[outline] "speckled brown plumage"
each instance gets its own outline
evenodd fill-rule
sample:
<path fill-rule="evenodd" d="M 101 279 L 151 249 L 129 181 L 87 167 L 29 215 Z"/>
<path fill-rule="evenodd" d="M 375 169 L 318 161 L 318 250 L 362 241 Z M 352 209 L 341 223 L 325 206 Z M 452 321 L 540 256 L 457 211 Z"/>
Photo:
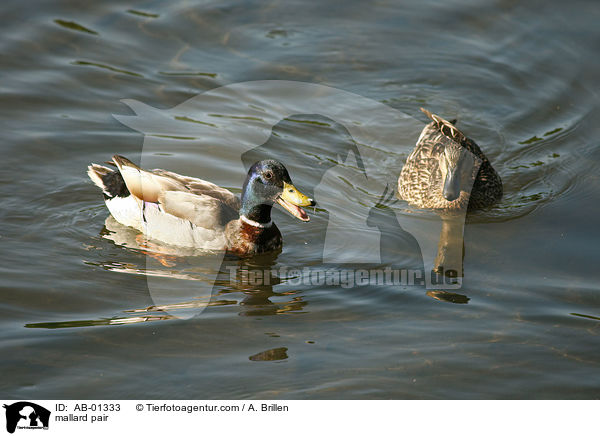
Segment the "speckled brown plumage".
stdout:
<path fill-rule="evenodd" d="M 409 156 L 401 172 L 398 182 L 398 189 L 401 197 L 412 205 L 421 208 L 434 209 L 447 211 L 468 209 L 472 210 L 486 207 L 498 201 L 502 196 L 503 189 L 501 180 L 489 161 L 475 142 L 467 137 L 450 122 L 424 109 L 420 109 L 432 120 L 423 130 L 414 150 Z M 476 157 L 470 176 L 475 179 L 470 192 L 461 191 L 459 197 L 452 201 L 448 201 L 442 194 L 443 178 L 438 158 L 450 143 L 456 143 L 463 147 Z"/>

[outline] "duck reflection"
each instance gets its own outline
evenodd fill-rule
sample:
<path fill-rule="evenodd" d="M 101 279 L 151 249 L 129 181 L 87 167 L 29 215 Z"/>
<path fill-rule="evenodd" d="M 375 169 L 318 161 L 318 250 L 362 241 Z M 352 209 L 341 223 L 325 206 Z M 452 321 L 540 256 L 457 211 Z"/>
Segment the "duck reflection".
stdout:
<path fill-rule="evenodd" d="M 465 217 L 461 215 L 441 215 L 442 224 L 437 253 L 434 264 L 433 272 L 444 277 L 452 279 L 458 279 L 463 277 L 464 245 L 464 223 Z"/>
<path fill-rule="evenodd" d="M 408 281 L 408 285 L 419 284 L 425 284 L 427 279 L 420 245 L 412 234 L 403 229 L 395 212 L 392 208 L 398 201 L 395 196 L 393 191 L 386 188 L 379 202 L 370 211 L 368 221 L 368 225 L 377 227 L 381 233 L 380 248 L 382 264 L 392 265 L 394 269 L 407 271 L 407 275 L 414 279 Z M 453 263 L 456 253 L 448 252 L 447 248 L 456 246 L 456 242 L 452 241 L 449 237 L 455 229 L 450 222 L 446 222 L 447 229 L 441 233 L 436 261 L 437 268 L 431 273 L 437 275 L 443 272 L 444 265 L 448 268 L 457 268 Z M 466 295 L 441 290 L 430 290 L 425 293 L 436 300 L 458 304 L 466 304 L 470 300 Z M 440 283 L 448 283 L 448 277 L 434 277 L 431 282 Z M 458 228 L 462 229 L 462 225 Z"/>
<path fill-rule="evenodd" d="M 280 250 L 257 256 L 242 258 L 232 255 L 226 255 L 220 269 L 214 270 L 203 265 L 202 257 L 189 252 L 185 249 L 152 243 L 130 228 L 122 225 L 109 216 L 101 233 L 103 237 L 130 249 L 151 256 L 154 262 L 151 266 L 147 261 L 145 266 L 126 262 L 106 262 L 88 263 L 111 271 L 169 280 L 169 286 L 163 286 L 159 288 L 174 291 L 170 296 L 166 291 L 160 295 L 150 292 L 155 304 L 139 308 L 123 310 L 126 315 L 103 319 L 33 323 L 25 324 L 26 328 L 44 328 L 48 329 L 118 325 L 175 319 L 190 318 L 199 314 L 207 307 L 241 305 L 240 316 L 259 316 L 276 315 L 291 312 L 301 312 L 307 303 L 293 289 L 274 293 L 274 287 L 280 284 L 282 280 L 276 273 L 275 268 Z M 182 298 L 182 288 L 188 289 L 187 298 Z"/>
<path fill-rule="evenodd" d="M 243 292 L 244 299 L 239 303 L 242 308 L 240 312 L 240 316 L 263 316 L 276 315 L 291 312 L 301 313 L 307 302 L 293 290 L 289 290 L 282 292 L 274 292 L 274 287 L 282 283 L 282 279 L 278 275 L 275 269 L 279 252 L 274 252 L 248 258 L 237 258 L 229 257 L 224 260 L 222 271 L 227 271 L 229 285 L 220 286 L 215 298 L 233 293 Z"/>
<path fill-rule="evenodd" d="M 409 155 L 398 179 L 398 190 L 400 197 L 415 207 L 434 210 L 441 217 L 442 225 L 437 252 L 432 273 L 458 281 L 464 277 L 463 261 L 464 257 L 464 225 L 467 212 L 487 207 L 499 201 L 503 192 L 501 179 L 477 144 L 455 127 L 456 120 L 448 121 L 424 109 L 420 109 L 432 120 L 423 130 L 412 153 Z M 439 292 L 430 295 L 439 299 Z"/>
<path fill-rule="evenodd" d="M 423 259 L 420 246 L 414 236 L 402 228 L 395 212 L 391 207 L 399 201 L 395 198 L 394 191 L 386 187 L 378 203 L 373 206 L 370 211 L 367 220 L 367 225 L 371 227 L 377 227 L 380 232 L 380 255 L 382 264 L 394 265 L 394 269 L 404 269 L 417 272 L 416 276 L 424 280 L 424 270 Z"/>

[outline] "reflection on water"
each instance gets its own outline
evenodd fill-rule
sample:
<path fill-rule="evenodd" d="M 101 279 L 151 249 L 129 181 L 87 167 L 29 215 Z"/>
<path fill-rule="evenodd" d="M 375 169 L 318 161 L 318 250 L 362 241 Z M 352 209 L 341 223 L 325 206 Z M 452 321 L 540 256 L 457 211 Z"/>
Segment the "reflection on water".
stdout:
<path fill-rule="evenodd" d="M 420 271 L 423 278 L 425 274 L 421 249 L 418 242 L 413 235 L 402 228 L 397 216 L 392 207 L 400 201 L 395 198 L 394 191 L 387 186 L 379 201 L 370 209 L 366 224 L 370 227 L 376 227 L 380 233 L 380 254 L 382 263 L 394 265 L 395 269 L 409 269 L 415 271 Z"/>
<path fill-rule="evenodd" d="M 115 318 L 103 320 L 91 320 L 71 321 L 39 323 L 33 323 L 25 324 L 25 328 L 41 328 L 48 329 L 71 328 L 86 327 L 108 325 L 124 325 L 128 324 L 171 319 L 175 317 L 167 315 L 161 316 L 157 315 L 138 317 L 131 317 Z"/>
<path fill-rule="evenodd" d="M 57 19 L 53 21 L 59 25 L 68 29 L 77 31 L 84 32 L 95 35 L 98 35 L 98 33 L 81 25 L 77 23 L 72 21 L 68 21 L 60 19 Z"/>
<path fill-rule="evenodd" d="M 464 278 L 463 266 L 464 256 L 464 226 L 465 216 L 458 215 L 456 216 L 443 216 L 441 220 L 442 226 L 439 238 L 437 254 L 435 260 L 433 271 L 444 276 L 457 279 Z"/>
<path fill-rule="evenodd" d="M 286 359 L 288 358 L 287 351 L 288 349 L 285 347 L 280 347 L 261 352 L 256 354 L 249 357 L 249 360 L 254 361 L 273 361 Z"/>
<path fill-rule="evenodd" d="M 274 292 L 273 288 L 281 283 L 283 279 L 275 274 L 274 269 L 279 253 L 269 253 L 243 259 L 225 259 L 223 265 L 228 274 L 230 282 L 228 286 L 224 286 L 217 291 L 219 297 L 241 292 L 244 298 L 238 303 L 242 306 L 238 314 L 242 316 L 262 316 L 277 315 L 289 313 L 301 313 L 307 303 L 292 289 L 282 292 Z M 273 298 L 277 298 L 278 302 L 272 302 Z"/>
<path fill-rule="evenodd" d="M 144 235 L 131 228 L 122 225 L 109 216 L 101 233 L 103 237 L 112 241 L 118 245 L 144 254 L 157 261 L 152 268 L 121 262 L 98 263 L 86 262 L 90 265 L 112 271 L 149 277 L 170 279 L 170 286 L 159 292 L 150 290 L 151 297 L 162 302 L 143 308 L 122 310 L 133 315 L 128 317 L 117 317 L 109 319 L 31 323 L 27 324 L 27 328 L 62 328 L 128 324 L 153 321 L 187 318 L 189 314 L 200 315 L 205 308 L 233 305 L 241 305 L 240 316 L 264 316 L 291 313 L 301 313 L 307 303 L 293 290 L 274 292 L 273 288 L 283 282 L 274 269 L 279 255 L 277 251 L 247 258 L 226 255 L 219 270 L 206 269 L 202 254 L 186 248 L 170 246 L 149 241 L 145 239 Z M 187 298 L 178 290 L 182 287 L 188 289 Z M 172 278 L 181 285 L 175 289 Z M 202 284 L 201 289 L 194 285 L 198 282 Z M 270 301 L 277 297 L 277 302 Z"/>
<path fill-rule="evenodd" d="M 444 291 L 427 291 L 427 295 L 437 300 L 457 304 L 467 304 L 470 298 L 466 296 L 461 294 Z"/>

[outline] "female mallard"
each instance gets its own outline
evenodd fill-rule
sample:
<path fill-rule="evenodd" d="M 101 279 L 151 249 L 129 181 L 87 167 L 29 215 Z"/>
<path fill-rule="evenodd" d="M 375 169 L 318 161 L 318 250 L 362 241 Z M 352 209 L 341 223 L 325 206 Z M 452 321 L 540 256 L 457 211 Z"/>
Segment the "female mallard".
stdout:
<path fill-rule="evenodd" d="M 241 255 L 261 253 L 279 248 L 282 243 L 281 233 L 271 219 L 271 209 L 275 201 L 301 221 L 309 221 L 308 214 L 298 206 L 310 206 L 316 203 L 293 186 L 287 170 L 280 162 L 273 160 L 258 161 L 250 168 L 242 190 L 241 200 L 228 190 L 206 181 L 159 169 L 149 171 L 142 169 L 124 157 L 115 155 L 112 160 L 118 169 L 114 170 L 93 163 L 88 168 L 88 175 L 96 185 L 102 189 L 107 207 L 115 219 L 122 224 L 133 227 L 143 232 L 148 238 L 179 246 L 210 250 L 225 250 Z"/>
<path fill-rule="evenodd" d="M 402 198 L 416 207 L 443 210 L 462 210 L 467 207 L 471 210 L 486 207 L 498 201 L 502 196 L 502 181 L 477 144 L 467 137 L 454 126 L 455 121 L 450 122 L 422 108 L 421 109 L 432 121 L 423 130 L 413 151 L 409 156 L 401 172 L 398 182 L 399 193 Z"/>

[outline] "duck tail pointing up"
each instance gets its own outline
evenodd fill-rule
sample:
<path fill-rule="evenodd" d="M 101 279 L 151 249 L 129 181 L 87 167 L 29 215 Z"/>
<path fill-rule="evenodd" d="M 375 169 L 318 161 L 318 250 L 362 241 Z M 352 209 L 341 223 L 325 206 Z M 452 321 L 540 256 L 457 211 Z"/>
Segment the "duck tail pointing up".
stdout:
<path fill-rule="evenodd" d="M 454 126 L 457 120 L 448 121 L 438 116 L 423 108 L 419 109 L 429 118 L 436 123 L 441 132 L 446 135 L 460 143 L 465 139 L 464 134 Z"/>
<path fill-rule="evenodd" d="M 97 186 L 104 191 L 105 187 L 102 177 L 107 175 L 109 173 L 113 171 L 108 168 L 97 164 L 92 164 L 88 166 L 87 173 L 89 177 L 94 183 Z"/>
<path fill-rule="evenodd" d="M 117 168 L 121 169 L 124 167 L 128 167 L 132 168 L 136 170 L 141 170 L 141 168 L 137 165 L 128 159 L 122 156 L 118 155 L 113 155 L 112 159 Z"/>
<path fill-rule="evenodd" d="M 90 164 L 88 168 L 87 174 L 94 183 L 97 186 L 102 190 L 105 197 L 105 199 L 111 199 L 115 197 L 128 197 L 130 194 L 120 173 L 118 170 L 114 170 L 97 164 Z"/>

